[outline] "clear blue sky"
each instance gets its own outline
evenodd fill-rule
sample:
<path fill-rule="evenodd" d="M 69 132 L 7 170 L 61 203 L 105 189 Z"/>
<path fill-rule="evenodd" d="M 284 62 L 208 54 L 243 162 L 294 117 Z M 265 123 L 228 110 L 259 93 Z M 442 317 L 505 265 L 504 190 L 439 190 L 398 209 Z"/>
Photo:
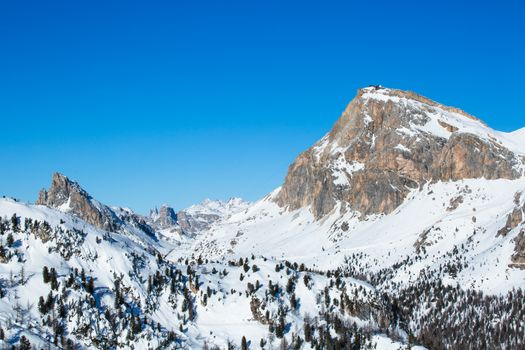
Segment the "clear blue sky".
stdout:
<path fill-rule="evenodd" d="M 485 120 L 492 127 L 507 131 L 525 126 L 525 10 L 522 1 L 340 1 L 49 1 L 0 1 L 0 153 L 3 163 L 0 173 L 0 193 L 33 202 L 40 188 L 49 185 L 51 173 L 57 170 L 80 182 L 94 196 L 107 204 L 128 206 L 142 213 L 166 201 L 179 209 L 208 197 L 224 199 L 235 195 L 254 201 L 282 183 L 287 167 L 297 154 L 327 132 L 359 87 L 376 84 L 416 91 L 443 103 L 455 105 Z"/>

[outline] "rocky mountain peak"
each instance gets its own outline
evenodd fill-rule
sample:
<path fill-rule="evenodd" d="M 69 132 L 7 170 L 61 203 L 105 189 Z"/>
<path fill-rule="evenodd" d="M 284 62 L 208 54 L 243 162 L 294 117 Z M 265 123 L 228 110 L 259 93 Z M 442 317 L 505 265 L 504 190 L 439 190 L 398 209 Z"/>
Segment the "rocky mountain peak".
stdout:
<path fill-rule="evenodd" d="M 67 206 L 72 192 L 77 192 L 81 197 L 90 198 L 88 194 L 80 187 L 78 183 L 74 182 L 64 175 L 56 172 L 52 175 L 51 187 L 47 191 L 44 187 L 40 192 L 36 204 L 49 206 L 51 207 L 58 208 Z"/>
<path fill-rule="evenodd" d="M 89 223 L 99 228 L 111 231 L 116 230 L 119 224 L 119 220 L 113 211 L 108 207 L 95 200 L 76 182 L 71 180 L 64 175 L 57 172 L 53 174 L 51 184 L 48 190 L 42 189 L 39 194 L 36 204 L 54 208 L 64 212 L 69 212 Z"/>
<path fill-rule="evenodd" d="M 404 200 L 409 192 L 419 187 L 426 182 L 453 181 L 470 178 L 504 179 L 515 179 L 523 175 L 525 162 L 523 145 L 512 135 L 494 131 L 480 120 L 456 108 L 445 106 L 412 92 L 374 86 L 358 90 L 357 95 L 346 108 L 330 132 L 312 147 L 298 156 L 290 167 L 283 186 L 275 199 L 279 205 L 292 210 L 310 205 L 313 214 L 318 219 L 328 214 L 339 204 L 344 208 L 360 212 L 362 217 L 373 214 L 388 214 L 398 207 Z"/>
<path fill-rule="evenodd" d="M 177 224 L 177 215 L 174 209 L 167 204 L 163 204 L 159 210 L 156 209 L 151 212 L 150 216 L 153 221 L 162 228 L 166 228 L 171 227 Z"/>

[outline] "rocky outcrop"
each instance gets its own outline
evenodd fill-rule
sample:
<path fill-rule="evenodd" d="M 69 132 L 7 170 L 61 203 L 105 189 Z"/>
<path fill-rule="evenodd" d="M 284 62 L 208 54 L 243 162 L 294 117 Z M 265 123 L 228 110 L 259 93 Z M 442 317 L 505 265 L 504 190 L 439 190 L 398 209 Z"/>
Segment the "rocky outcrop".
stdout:
<path fill-rule="evenodd" d="M 515 239 L 515 251 L 511 259 L 512 262 L 511 267 L 515 267 L 523 269 L 525 269 L 525 231 L 522 230 Z"/>
<path fill-rule="evenodd" d="M 507 219 L 505 226 L 501 228 L 498 232 L 496 236 L 501 236 L 505 237 L 509 232 L 513 230 L 524 221 L 525 209 L 525 203 L 521 208 L 521 200 L 522 192 L 516 192 L 514 198 L 514 204 L 515 206 L 512 212 L 508 214 Z"/>
<path fill-rule="evenodd" d="M 153 220 L 159 227 L 164 229 L 177 225 L 177 216 L 173 208 L 165 204 L 161 206 L 160 210 L 155 209 L 150 212 L 150 216 Z"/>
<path fill-rule="evenodd" d="M 69 179 L 65 176 L 59 173 L 55 173 L 52 177 L 52 182 L 49 190 L 42 189 L 39 194 L 36 204 L 43 205 L 63 211 L 71 213 L 83 220 L 99 228 L 110 231 L 114 231 L 118 229 L 120 221 L 113 211 L 108 207 L 93 199 L 85 190 L 81 188 L 79 184 Z"/>
<path fill-rule="evenodd" d="M 449 132 L 454 132 L 458 131 L 458 128 L 451 125 L 441 120 L 438 120 L 439 125 L 440 125 L 444 128 Z"/>
<path fill-rule="evenodd" d="M 522 175 L 516 168 L 518 164 L 518 157 L 507 149 L 494 142 L 484 140 L 473 134 L 453 134 L 443 148 L 437 155 L 438 156 L 432 164 L 432 169 L 439 169 L 438 171 L 430 172 L 429 174 L 432 180 L 452 181 L 471 178 L 502 179 L 516 179 Z"/>
<path fill-rule="evenodd" d="M 329 133 L 311 148 L 299 155 L 290 167 L 283 186 L 275 199 L 278 204 L 291 210 L 309 206 L 317 220 L 331 212 L 339 201 L 345 203 L 352 209 L 365 215 L 390 213 L 402 203 L 410 191 L 419 187 L 426 182 L 451 181 L 473 178 L 500 179 L 515 179 L 523 175 L 523 158 L 505 147 L 505 143 L 497 138 L 484 123 L 458 109 L 444 106 L 411 92 L 373 87 L 360 90 Z"/>
<path fill-rule="evenodd" d="M 507 216 L 507 220 L 505 226 L 500 229 L 497 234 L 497 236 L 506 236 L 509 232 L 515 228 L 522 222 L 523 218 L 523 214 L 521 208 L 516 208 Z"/>
<path fill-rule="evenodd" d="M 199 232 L 203 231 L 207 229 L 215 222 L 222 217 L 216 214 L 205 213 L 191 214 L 185 211 L 179 211 L 177 214 L 177 221 L 181 229 L 185 234 L 189 236 L 193 236 Z"/>
<path fill-rule="evenodd" d="M 451 199 L 450 202 L 449 206 L 447 207 L 447 211 L 452 211 L 456 210 L 459 206 L 461 204 L 464 202 L 464 197 L 461 195 Z"/>

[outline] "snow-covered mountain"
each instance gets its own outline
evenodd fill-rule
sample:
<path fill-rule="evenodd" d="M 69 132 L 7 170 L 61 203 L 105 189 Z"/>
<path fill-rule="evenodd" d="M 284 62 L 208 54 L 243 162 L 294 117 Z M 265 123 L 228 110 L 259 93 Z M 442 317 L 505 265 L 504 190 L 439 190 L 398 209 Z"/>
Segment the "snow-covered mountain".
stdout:
<path fill-rule="evenodd" d="M 449 277 L 443 266 L 449 263 L 452 251 L 467 266 L 454 273 L 453 282 L 492 293 L 501 293 L 525 283 L 523 242 L 518 238 L 524 229 L 525 193 L 523 130 L 512 133 L 503 133 L 490 129 L 481 121 L 455 108 L 444 106 L 414 93 L 377 87 L 369 87 L 359 91 L 330 132 L 312 147 L 300 155 L 290 167 L 284 185 L 246 210 L 216 224 L 194 244 L 194 250 L 214 256 L 221 256 L 245 251 L 291 259 L 321 268 L 337 268 L 351 255 L 360 255 L 360 264 L 375 272 L 417 257 L 418 263 L 398 270 L 389 282 L 409 283 L 423 272 L 440 271 L 444 279 Z"/>
<path fill-rule="evenodd" d="M 246 202 L 239 198 L 231 198 L 226 202 L 219 200 L 214 200 L 206 199 L 201 204 L 193 205 L 186 209 L 178 213 L 179 224 L 184 231 L 194 235 L 208 229 L 215 222 L 226 219 L 232 215 L 247 209 L 251 203 Z"/>
<path fill-rule="evenodd" d="M 518 135 L 506 134 L 492 130 L 479 120 L 455 108 L 446 107 L 414 93 L 377 87 L 361 89 L 329 133 L 307 151 L 301 154 L 291 166 L 283 186 L 276 198 L 279 205 L 294 210 L 310 205 L 313 213 L 318 219 L 331 212 L 338 202 L 347 204 L 350 210 L 359 211 L 362 215 L 390 213 L 400 205 L 412 190 L 427 183 L 455 181 L 474 178 L 497 179 L 516 179 L 521 177 L 525 169 L 524 146 Z"/>
<path fill-rule="evenodd" d="M 77 183 L 71 180 L 62 174 L 58 173 L 53 173 L 51 185 L 48 190 L 42 189 L 39 194 L 36 204 L 46 206 L 57 209 L 64 212 L 69 212 L 76 216 L 93 225 L 100 228 L 110 230 L 117 230 L 121 223 L 112 209 L 93 198 Z"/>
<path fill-rule="evenodd" d="M 378 87 L 360 89 L 331 131 L 298 157 L 288 171 L 283 185 L 255 203 L 246 203 L 236 197 L 226 202 L 209 200 L 177 212 L 166 204 L 144 217 L 127 208 L 109 207 L 91 197 L 80 185 L 61 174 L 53 175 L 51 187 L 41 192 L 36 205 L 0 199 L 0 345 L 21 347 L 133 349 L 171 348 L 268 349 L 394 349 L 412 347 L 435 349 L 520 349 L 525 347 L 525 167 L 525 128 L 512 133 L 494 131 L 478 119 L 458 109 L 442 105 L 414 93 Z"/>
<path fill-rule="evenodd" d="M 155 208 L 150 211 L 149 221 L 152 226 L 158 229 L 160 234 L 167 239 L 175 240 L 179 242 L 187 241 L 196 237 L 199 233 L 209 229 L 213 223 L 226 218 L 249 207 L 250 203 L 246 202 L 239 198 L 232 198 L 226 202 L 215 200 L 206 199 L 201 204 L 193 205 L 188 208 L 176 212 L 173 208 L 166 204 L 162 205 L 160 209 Z"/>

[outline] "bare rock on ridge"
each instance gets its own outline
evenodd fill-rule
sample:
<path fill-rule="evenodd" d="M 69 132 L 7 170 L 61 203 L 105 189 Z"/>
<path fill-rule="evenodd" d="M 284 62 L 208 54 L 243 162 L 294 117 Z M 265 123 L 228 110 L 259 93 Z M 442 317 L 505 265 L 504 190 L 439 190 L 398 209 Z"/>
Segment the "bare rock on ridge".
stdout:
<path fill-rule="evenodd" d="M 85 221 L 99 228 L 110 231 L 114 231 L 118 229 L 120 221 L 113 211 L 108 207 L 93 199 L 85 190 L 81 188 L 79 184 L 71 180 L 65 176 L 59 173 L 53 173 L 50 189 L 42 189 L 39 194 L 36 204 L 43 205 L 63 211 L 71 213 Z"/>

